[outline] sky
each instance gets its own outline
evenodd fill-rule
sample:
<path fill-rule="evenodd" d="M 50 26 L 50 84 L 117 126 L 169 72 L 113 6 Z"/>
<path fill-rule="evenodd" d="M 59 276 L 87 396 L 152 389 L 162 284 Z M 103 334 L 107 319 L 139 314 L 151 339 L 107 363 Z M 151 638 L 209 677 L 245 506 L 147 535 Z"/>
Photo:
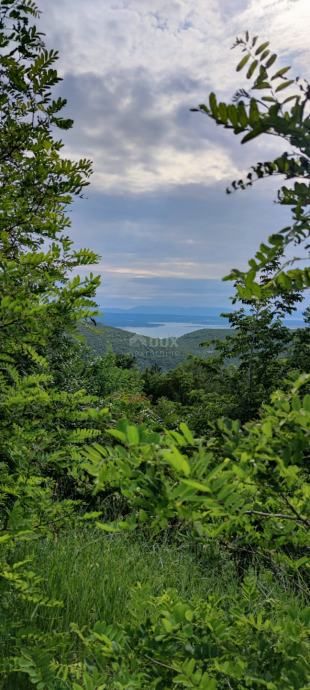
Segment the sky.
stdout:
<path fill-rule="evenodd" d="M 42 15 L 39 26 L 47 34 L 47 47 L 59 50 L 60 94 L 69 100 L 65 115 L 74 119 L 74 128 L 64 135 L 65 154 L 75 159 L 86 157 L 93 160 L 94 174 L 85 199 L 76 201 L 71 210 L 71 235 L 77 247 L 86 246 L 98 252 L 100 259 L 94 271 L 103 277 L 96 297 L 101 306 L 125 308 L 141 305 L 162 305 L 190 307 L 227 306 L 233 285 L 221 280 L 234 266 L 243 270 L 261 241 L 287 223 L 288 212 L 274 203 L 275 187 L 273 182 L 264 182 L 247 191 L 227 196 L 224 191 L 231 180 L 242 175 L 252 163 L 281 152 L 278 141 L 267 137 L 242 146 L 238 138 L 200 114 L 190 112 L 190 108 L 206 101 L 210 91 L 215 91 L 221 99 L 230 99 L 237 88 L 247 86 L 246 78 L 234 69 L 240 58 L 237 50 L 230 50 L 235 38 L 246 30 L 271 43 L 273 50 L 279 54 L 279 66 L 292 65 L 292 75 L 309 76 L 309 46 L 310 0 L 145 0 L 38 0 Z"/>

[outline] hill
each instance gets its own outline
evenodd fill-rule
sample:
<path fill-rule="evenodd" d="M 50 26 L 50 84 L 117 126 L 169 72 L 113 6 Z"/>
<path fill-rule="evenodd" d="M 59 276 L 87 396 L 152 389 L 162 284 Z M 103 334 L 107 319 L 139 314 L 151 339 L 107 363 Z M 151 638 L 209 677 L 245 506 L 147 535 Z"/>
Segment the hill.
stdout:
<path fill-rule="evenodd" d="M 130 354 L 134 356 L 140 369 L 157 365 L 163 370 L 172 369 L 182 362 L 191 354 L 206 358 L 212 354 L 214 349 L 211 343 L 214 339 L 223 339 L 232 331 L 228 329 L 199 329 L 177 338 L 173 337 L 167 338 L 152 338 L 144 336 L 118 328 L 98 324 L 94 326 L 81 325 L 80 330 L 89 346 L 99 355 L 112 351 L 118 354 Z M 211 344 L 204 347 L 199 346 L 204 342 Z"/>

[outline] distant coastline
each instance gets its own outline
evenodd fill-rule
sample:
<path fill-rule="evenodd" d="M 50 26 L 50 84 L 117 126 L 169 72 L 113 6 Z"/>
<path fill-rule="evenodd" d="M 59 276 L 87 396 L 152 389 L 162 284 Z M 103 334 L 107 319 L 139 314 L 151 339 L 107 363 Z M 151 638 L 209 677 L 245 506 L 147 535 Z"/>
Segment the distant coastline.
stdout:
<path fill-rule="evenodd" d="M 152 337 L 163 338 L 169 336 L 179 337 L 188 333 L 201 329 L 229 329 L 229 321 L 220 314 L 229 312 L 229 308 L 212 308 L 209 313 L 193 313 L 189 310 L 178 311 L 178 313 L 173 312 L 161 311 L 155 312 L 151 311 L 127 310 L 115 310 L 111 309 L 103 310 L 96 320 L 101 324 Z M 293 318 L 285 319 L 284 322 L 287 327 L 292 329 L 301 328 L 305 325 L 301 315 L 297 314 L 298 318 Z"/>

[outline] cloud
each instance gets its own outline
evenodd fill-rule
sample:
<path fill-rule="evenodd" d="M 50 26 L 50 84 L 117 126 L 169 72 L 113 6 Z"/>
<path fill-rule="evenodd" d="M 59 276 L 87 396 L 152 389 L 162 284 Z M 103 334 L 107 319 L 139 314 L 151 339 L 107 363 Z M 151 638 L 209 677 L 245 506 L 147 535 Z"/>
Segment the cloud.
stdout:
<path fill-rule="evenodd" d="M 256 249 L 259 242 L 278 228 L 287 224 L 287 209 L 272 205 L 272 189 L 267 193 L 263 186 L 244 194 L 227 196 L 223 189 L 216 187 L 183 187 L 165 193 L 132 195 L 123 197 L 92 192 L 87 201 L 82 201 L 75 205 L 72 213 L 73 239 L 77 246 L 88 244 L 101 255 L 100 263 L 91 268 L 102 277 L 102 285 L 98 293 L 100 304 L 110 304 L 115 301 L 122 305 L 136 296 L 144 302 L 149 294 L 153 295 L 155 301 L 166 300 L 164 289 L 169 285 L 168 297 L 175 303 L 182 303 L 187 287 L 193 303 L 203 304 L 204 292 L 190 288 L 202 281 L 212 279 L 210 285 L 214 285 L 234 267 L 244 268 Z"/>
<path fill-rule="evenodd" d="M 235 35 L 249 28 L 272 40 L 276 50 L 287 53 L 297 52 L 301 57 L 307 54 L 309 7 L 308 0 L 238 0 L 232 3 L 227 0 L 172 0 L 153 0 L 152 4 L 141 0 L 87 0 L 43 0 L 40 4 L 44 12 L 43 23 L 52 41 L 61 47 L 63 71 L 81 73 L 92 72 L 100 75 L 110 71 L 111 65 L 117 71 L 130 63 L 133 69 L 143 66 L 154 76 L 184 71 L 199 79 L 204 79 L 206 86 L 218 84 L 219 78 L 223 87 L 229 89 L 233 75 L 228 74 L 227 67 L 231 62 L 230 47 Z"/>
<path fill-rule="evenodd" d="M 210 184 L 216 181 L 228 180 L 233 176 L 240 175 L 240 170 L 233 160 L 230 146 L 226 147 L 222 135 L 218 138 L 206 135 L 203 119 L 189 112 L 189 107 L 197 102 L 197 95 L 185 96 L 181 89 L 193 88 L 189 79 L 183 74 L 154 82 L 145 70 L 124 69 L 113 73 L 113 78 L 103 77 L 93 74 L 67 75 L 61 87 L 61 94 L 68 98 L 68 114 L 77 118 L 77 125 L 66 137 L 66 154 L 76 158 L 79 152 L 95 161 L 92 186 L 103 191 L 136 193 L 154 191 L 163 188 L 187 184 Z"/>
<path fill-rule="evenodd" d="M 310 7 L 308 0 L 259 0 L 251 0 L 247 5 L 245 10 L 235 17 L 235 25 L 237 20 L 242 23 L 242 27 L 247 28 L 256 34 L 259 30 L 260 35 L 265 37 L 272 42 L 273 48 L 282 56 L 283 60 L 293 61 L 296 68 L 308 72 L 309 68 L 309 41 Z"/>
<path fill-rule="evenodd" d="M 133 276 L 137 279 L 154 278 L 166 278 L 205 279 L 206 275 L 209 279 L 221 277 L 227 267 L 225 263 L 205 262 L 189 261 L 174 259 L 165 261 L 161 261 L 154 266 L 152 263 L 148 265 L 143 259 L 143 267 L 137 262 L 130 266 L 110 266 L 105 263 L 97 263 L 87 268 L 105 276 L 110 274 L 115 275 Z"/>
<path fill-rule="evenodd" d="M 125 274 L 117 275 L 105 271 L 102 283 L 97 293 L 98 304 L 104 309 L 107 304 L 111 307 L 119 307 L 126 308 L 138 304 L 158 306 L 173 307 L 197 308 L 202 307 L 222 307 L 227 308 L 230 304 L 230 298 L 233 293 L 232 285 L 216 279 L 202 278 L 188 278 L 172 276 L 138 276 Z"/>
<path fill-rule="evenodd" d="M 214 89 L 229 97 L 240 83 L 240 76 L 234 72 L 230 48 L 235 34 L 248 27 L 271 38 L 275 46 L 285 53 L 292 50 L 303 64 L 307 42 L 305 17 L 309 10 L 308 0 L 270 0 L 234 2 L 234 12 L 227 0 L 176 0 L 168 3 L 164 0 L 157 0 L 150 5 L 143 0 L 90 0 L 86 3 L 81 0 L 42 0 L 43 26 L 48 32 L 50 42 L 61 48 L 61 69 L 64 75 L 63 91 L 69 97 L 69 110 L 77 121 L 75 131 L 66 138 L 69 154 L 86 155 L 94 160 L 93 187 L 108 191 L 134 193 L 187 184 L 211 184 L 215 181 L 225 181 L 245 171 L 248 155 L 238 154 L 234 143 L 204 117 L 189 115 L 189 108 L 202 101 L 208 91 Z"/>
<path fill-rule="evenodd" d="M 203 299 L 206 279 L 213 279 L 208 285 L 219 295 L 214 283 L 233 266 L 244 267 L 257 248 L 258 243 L 287 222 L 287 211 L 273 205 L 274 184 L 262 184 L 246 193 L 226 197 L 224 192 L 227 182 L 242 175 L 261 155 L 261 140 L 242 147 L 237 137 L 217 126 L 206 117 L 190 112 L 190 108 L 206 100 L 209 92 L 214 89 L 222 98 L 230 98 L 236 88 L 247 85 L 244 75 L 234 72 L 238 54 L 230 51 L 235 36 L 247 29 L 272 43 L 272 47 L 279 53 L 281 66 L 293 62 L 293 73 L 303 73 L 307 67 L 310 0 L 154 0 L 38 0 L 43 13 L 41 28 L 47 32 L 47 45 L 60 50 L 60 70 L 64 78 L 58 91 L 68 99 L 67 114 L 75 120 L 75 128 L 64 134 L 65 153 L 75 159 L 86 156 L 94 161 L 94 173 L 88 202 L 74 204 L 72 215 L 72 237 L 78 246 L 91 245 L 103 258 L 98 270 L 103 277 L 103 285 L 99 292 L 101 302 L 117 304 L 142 298 L 166 300 L 168 293 L 176 301 L 184 301 L 187 293 L 193 303 Z M 263 144 L 264 158 L 282 152 L 282 142 L 267 136 Z"/>

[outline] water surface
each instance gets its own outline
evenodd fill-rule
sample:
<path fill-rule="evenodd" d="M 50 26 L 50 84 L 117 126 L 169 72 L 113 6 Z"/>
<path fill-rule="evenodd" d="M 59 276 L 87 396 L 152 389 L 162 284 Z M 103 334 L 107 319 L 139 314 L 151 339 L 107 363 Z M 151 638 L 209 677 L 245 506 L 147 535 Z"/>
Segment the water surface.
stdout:
<path fill-rule="evenodd" d="M 214 329 L 227 328 L 229 324 L 221 325 L 214 325 L 197 323 L 183 322 L 165 322 L 161 323 L 153 323 L 149 326 L 146 325 L 137 327 L 132 327 L 119 325 L 118 327 L 126 331 L 133 331 L 139 335 L 147 336 L 153 338 L 157 338 L 178 337 L 197 330 L 204 329 Z"/>

